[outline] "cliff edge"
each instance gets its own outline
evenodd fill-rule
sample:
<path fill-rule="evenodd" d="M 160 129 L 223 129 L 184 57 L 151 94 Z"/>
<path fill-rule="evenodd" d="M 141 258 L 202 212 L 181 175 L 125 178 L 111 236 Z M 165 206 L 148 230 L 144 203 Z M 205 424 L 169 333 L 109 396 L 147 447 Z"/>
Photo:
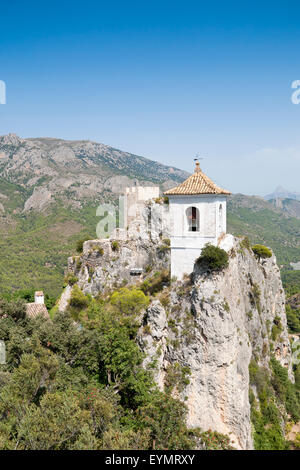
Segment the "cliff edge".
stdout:
<path fill-rule="evenodd" d="M 285 309 L 285 297 L 275 257 L 262 260 L 257 259 L 251 249 L 243 244 L 242 240 L 234 239 L 229 254 L 229 266 L 220 273 L 204 273 L 196 264 L 191 280 L 187 277 L 184 283 L 173 282 L 169 290 L 164 290 L 160 299 L 155 300 L 147 311 L 144 328 L 141 332 L 141 341 L 148 358 L 157 357 L 156 380 L 162 387 L 175 378 L 174 392 L 184 400 L 188 409 L 188 426 L 193 427 L 200 427 L 205 430 L 212 429 L 231 436 L 234 446 L 241 449 L 252 449 L 253 445 L 250 416 L 249 391 L 249 364 L 252 357 L 261 365 L 268 369 L 272 352 L 282 366 L 286 367 L 292 380 L 293 376 L 291 368 L 291 350 L 288 336 Z"/>
<path fill-rule="evenodd" d="M 151 293 L 151 303 L 141 317 L 138 341 L 145 354 L 144 367 L 151 365 L 157 382 L 161 389 L 168 388 L 174 396 L 184 401 L 188 410 L 188 425 L 229 435 L 234 447 L 240 449 L 253 449 L 253 434 L 250 415 L 249 391 L 257 397 L 257 391 L 249 383 L 249 366 L 251 359 L 266 370 L 270 370 L 270 360 L 273 355 L 287 371 L 292 382 L 291 348 L 288 335 L 285 308 L 285 296 L 275 256 L 260 260 L 253 252 L 246 240 L 226 235 L 219 245 L 228 252 L 229 262 L 226 268 L 218 272 L 207 272 L 196 263 L 192 274 L 181 281 L 162 282 L 160 288 Z M 166 271 L 169 266 L 169 251 L 167 241 L 148 241 L 134 240 L 114 242 L 110 240 L 85 241 L 82 256 L 69 259 L 69 271 L 77 277 L 78 285 L 83 292 L 95 295 L 105 293 L 122 286 L 132 284 L 147 289 L 159 271 Z M 141 269 L 137 276 L 131 274 L 136 267 Z"/>

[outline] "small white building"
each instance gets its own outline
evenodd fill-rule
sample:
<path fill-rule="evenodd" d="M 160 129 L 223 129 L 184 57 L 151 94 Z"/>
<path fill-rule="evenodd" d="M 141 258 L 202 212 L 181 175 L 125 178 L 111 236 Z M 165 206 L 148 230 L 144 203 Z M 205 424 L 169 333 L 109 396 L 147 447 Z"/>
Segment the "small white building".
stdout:
<path fill-rule="evenodd" d="M 35 298 L 34 302 L 37 304 L 44 304 L 44 295 L 43 291 L 35 291 Z"/>
<path fill-rule="evenodd" d="M 26 304 L 26 312 L 27 316 L 32 317 L 34 317 L 40 314 L 47 318 L 50 318 L 49 315 L 48 311 L 44 302 L 44 295 L 43 291 L 36 291 L 34 297 L 34 302 Z"/>
<path fill-rule="evenodd" d="M 202 249 L 206 243 L 217 245 L 222 236 L 226 234 L 226 200 L 230 192 L 219 187 L 203 173 L 198 162 L 196 162 L 195 172 L 185 181 L 176 187 L 169 190 L 164 193 L 169 199 L 170 221 L 171 259 L 171 276 L 181 280 L 184 274 L 189 274 L 193 271 L 194 263 L 201 253 Z"/>

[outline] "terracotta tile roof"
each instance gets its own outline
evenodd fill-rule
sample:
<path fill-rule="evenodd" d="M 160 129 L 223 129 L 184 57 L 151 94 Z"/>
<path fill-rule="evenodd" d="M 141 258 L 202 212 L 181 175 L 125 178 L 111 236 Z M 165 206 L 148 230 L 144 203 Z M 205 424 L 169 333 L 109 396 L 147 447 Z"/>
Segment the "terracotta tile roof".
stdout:
<path fill-rule="evenodd" d="M 34 317 L 40 314 L 44 315 L 45 317 L 50 318 L 49 315 L 47 308 L 46 308 L 45 304 L 29 303 L 27 304 L 26 305 L 26 314 L 30 317 Z"/>
<path fill-rule="evenodd" d="M 164 195 L 186 195 L 209 194 L 231 194 L 230 192 L 217 186 L 209 177 L 204 174 L 200 168 L 199 164 L 197 161 L 195 172 L 182 183 L 176 187 L 170 189 L 164 192 Z"/>

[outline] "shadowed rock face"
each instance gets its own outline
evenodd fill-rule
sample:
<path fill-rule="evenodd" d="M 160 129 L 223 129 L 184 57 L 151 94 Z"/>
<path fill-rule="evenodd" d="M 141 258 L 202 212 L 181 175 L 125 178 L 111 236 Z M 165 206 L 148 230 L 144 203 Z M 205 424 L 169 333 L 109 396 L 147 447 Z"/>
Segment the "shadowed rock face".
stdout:
<path fill-rule="evenodd" d="M 59 196 L 64 201 L 76 207 L 80 206 L 85 200 L 102 200 L 106 196 L 111 199 L 114 195 L 123 192 L 126 186 L 132 186 L 135 181 L 142 185 L 151 185 L 155 183 L 165 189 L 181 181 L 189 175 L 185 172 L 172 167 L 168 167 L 140 156 L 121 151 L 102 144 L 86 141 L 68 141 L 46 138 L 22 139 L 13 134 L 0 137 L 0 176 L 6 180 L 24 187 L 31 193 L 25 202 L 24 211 L 32 209 L 40 211 L 55 202 L 55 197 Z"/>

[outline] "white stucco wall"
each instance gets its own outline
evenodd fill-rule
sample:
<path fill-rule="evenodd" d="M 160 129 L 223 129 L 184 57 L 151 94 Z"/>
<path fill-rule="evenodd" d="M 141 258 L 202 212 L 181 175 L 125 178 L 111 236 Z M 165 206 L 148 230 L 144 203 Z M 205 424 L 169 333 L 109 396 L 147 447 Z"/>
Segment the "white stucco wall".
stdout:
<path fill-rule="evenodd" d="M 175 276 L 180 280 L 186 272 L 188 274 L 193 271 L 194 262 L 200 256 L 202 249 L 206 243 L 216 244 L 221 233 L 226 233 L 226 196 L 222 195 L 201 195 L 197 196 L 169 196 L 170 217 L 171 261 L 171 277 Z M 197 207 L 200 217 L 200 224 L 199 231 L 195 232 L 188 231 L 188 224 L 186 212 L 189 207 Z"/>
<path fill-rule="evenodd" d="M 35 298 L 34 303 L 39 304 L 44 304 L 44 294 L 39 294 L 35 293 Z"/>

